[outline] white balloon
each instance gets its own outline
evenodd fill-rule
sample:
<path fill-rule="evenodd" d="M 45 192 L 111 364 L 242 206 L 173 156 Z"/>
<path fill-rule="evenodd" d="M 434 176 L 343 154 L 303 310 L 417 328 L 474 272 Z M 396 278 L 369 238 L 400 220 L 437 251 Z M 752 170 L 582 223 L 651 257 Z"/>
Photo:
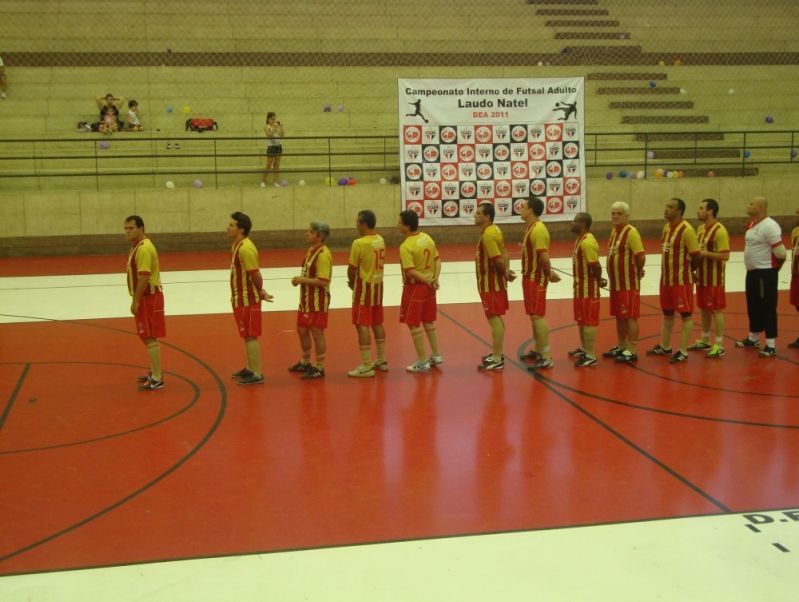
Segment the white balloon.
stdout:
<path fill-rule="evenodd" d="M 175 185 L 173 181 L 166 181 L 166 188 L 170 189 L 174 189 L 175 187 Z"/>
<path fill-rule="evenodd" d="M 305 180 L 304 179 L 300 179 L 298 183 L 299 186 L 305 186 L 306 184 Z"/>
<path fill-rule="evenodd" d="M 380 178 L 379 182 L 381 183 L 379 184 L 387 184 L 387 179 L 385 178 Z"/>

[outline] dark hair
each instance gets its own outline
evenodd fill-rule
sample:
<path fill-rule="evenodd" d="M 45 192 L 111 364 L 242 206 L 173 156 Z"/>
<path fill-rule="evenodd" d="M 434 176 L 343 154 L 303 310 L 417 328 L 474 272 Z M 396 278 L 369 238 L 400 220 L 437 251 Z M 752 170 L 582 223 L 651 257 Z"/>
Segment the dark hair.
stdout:
<path fill-rule="evenodd" d="M 527 200 L 528 208 L 530 208 L 537 217 L 539 217 L 543 214 L 544 210 L 544 202 L 541 198 L 531 194 Z"/>
<path fill-rule="evenodd" d="M 138 106 L 138 102 L 135 100 L 130 100 L 128 103 L 128 107 L 131 108 L 135 106 Z"/>
<path fill-rule="evenodd" d="M 370 229 L 374 229 L 376 225 L 376 218 L 375 213 L 371 210 L 362 210 L 358 212 L 357 218 L 358 222 L 362 223 Z"/>
<path fill-rule="evenodd" d="M 489 202 L 483 202 L 477 207 L 483 209 L 483 214 L 487 216 L 493 223 L 495 216 L 495 208 L 493 204 Z"/>
<path fill-rule="evenodd" d="M 114 97 L 112 93 L 107 93 L 104 98 L 105 99 L 107 100 L 109 97 L 113 99 Z"/>
<path fill-rule="evenodd" d="M 580 212 L 575 215 L 574 220 L 580 222 L 584 224 L 586 228 L 586 230 L 590 230 L 592 223 L 592 218 L 590 213 L 584 212 Z"/>
<path fill-rule="evenodd" d="M 143 220 L 140 216 L 136 215 L 129 215 L 124 221 L 124 223 L 131 222 L 135 222 L 137 227 L 139 228 L 144 229 L 145 225 Z"/>
<path fill-rule="evenodd" d="M 251 230 L 252 226 L 252 222 L 249 216 L 241 212 L 237 211 L 237 212 L 232 213 L 230 217 L 236 222 L 238 228 L 242 229 L 245 236 L 248 236 Z"/>
<path fill-rule="evenodd" d="M 405 210 L 400 212 L 399 216 L 402 222 L 405 226 L 409 227 L 411 231 L 418 231 L 419 220 L 418 216 L 415 211 L 409 210 Z"/>
<path fill-rule="evenodd" d="M 719 204 L 716 200 L 711 198 L 707 198 L 702 201 L 702 203 L 705 203 L 707 209 L 712 211 L 714 218 L 718 217 Z"/>
<path fill-rule="evenodd" d="M 676 201 L 679 209 L 680 209 L 681 214 L 684 214 L 686 208 L 686 204 L 685 203 L 682 199 L 675 197 L 670 200 Z"/>
<path fill-rule="evenodd" d="M 275 117 L 276 115 L 276 113 L 274 112 L 268 112 L 266 116 L 266 120 L 268 121 L 271 117 Z"/>

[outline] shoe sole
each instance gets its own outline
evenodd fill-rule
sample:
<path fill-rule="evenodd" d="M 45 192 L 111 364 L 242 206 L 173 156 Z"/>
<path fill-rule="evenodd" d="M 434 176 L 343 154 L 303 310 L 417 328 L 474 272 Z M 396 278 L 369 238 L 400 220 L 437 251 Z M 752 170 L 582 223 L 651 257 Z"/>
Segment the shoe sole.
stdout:
<path fill-rule="evenodd" d="M 370 371 L 359 373 L 349 372 L 347 373 L 349 377 L 358 378 L 371 378 L 375 376 L 375 372 L 374 370 L 370 370 Z"/>
<path fill-rule="evenodd" d="M 240 380 L 237 384 L 243 386 L 253 385 L 264 384 L 265 380 L 263 378 L 256 381 L 244 381 Z"/>

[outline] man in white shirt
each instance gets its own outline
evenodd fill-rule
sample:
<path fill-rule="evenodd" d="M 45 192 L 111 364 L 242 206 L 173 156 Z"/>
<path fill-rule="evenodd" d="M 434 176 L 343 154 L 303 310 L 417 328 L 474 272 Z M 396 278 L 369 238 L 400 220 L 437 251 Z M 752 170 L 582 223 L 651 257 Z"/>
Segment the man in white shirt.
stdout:
<path fill-rule="evenodd" d="M 745 235 L 744 263 L 747 271 L 745 288 L 749 321 L 749 336 L 736 342 L 736 347 L 754 348 L 759 349 L 759 333 L 765 332 L 765 345 L 759 352 L 759 357 L 772 357 L 776 356 L 778 271 L 788 255 L 782 241 L 780 228 L 776 221 L 769 217 L 766 197 L 754 197 L 745 210 L 751 219 Z"/>

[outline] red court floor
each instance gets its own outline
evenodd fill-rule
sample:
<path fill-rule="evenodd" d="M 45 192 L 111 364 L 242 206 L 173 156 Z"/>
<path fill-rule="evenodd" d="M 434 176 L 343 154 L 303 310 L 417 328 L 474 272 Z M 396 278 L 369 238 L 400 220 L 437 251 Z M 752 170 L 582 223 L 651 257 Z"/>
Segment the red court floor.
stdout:
<path fill-rule="evenodd" d="M 488 329 L 477 305 L 442 305 L 438 325 L 445 365 L 427 375 L 409 375 L 401 368 L 414 359 L 409 336 L 397 323 L 397 308 L 387 308 L 389 372 L 370 380 L 348 379 L 345 372 L 357 363 L 357 346 L 347 310 L 332 312 L 326 380 L 302 383 L 285 369 L 298 358 L 293 312 L 265 313 L 264 361 L 267 385 L 249 388 L 236 386 L 227 376 L 243 364 L 243 349 L 228 315 L 169 317 L 164 359 L 169 386 L 160 392 L 137 393 L 134 378 L 144 370 L 144 356 L 129 319 L 3 324 L 0 352 L 0 475 L 0 574 L 493 532 L 538 529 L 799 506 L 799 353 L 783 346 L 799 334 L 799 316 L 788 304 L 781 306 L 782 347 L 776 359 L 760 360 L 754 353 L 727 345 L 727 357 L 717 362 L 693 355 L 687 365 L 670 365 L 662 358 L 643 357 L 635 368 L 604 362 L 592 369 L 573 369 L 565 353 L 578 342 L 569 301 L 552 301 L 548 309 L 556 367 L 537 376 L 511 360 L 502 374 L 477 372 L 476 365 L 488 347 Z M 529 338 L 529 324 L 519 303 L 513 303 L 507 320 L 506 353 L 515 357 Z M 661 319 L 652 299 L 645 300 L 641 348 L 655 343 Z M 746 322 L 742 294 L 733 294 L 728 313 L 728 337 L 743 336 Z M 614 325 L 606 319 L 600 327 L 600 350 L 614 344 Z"/>

